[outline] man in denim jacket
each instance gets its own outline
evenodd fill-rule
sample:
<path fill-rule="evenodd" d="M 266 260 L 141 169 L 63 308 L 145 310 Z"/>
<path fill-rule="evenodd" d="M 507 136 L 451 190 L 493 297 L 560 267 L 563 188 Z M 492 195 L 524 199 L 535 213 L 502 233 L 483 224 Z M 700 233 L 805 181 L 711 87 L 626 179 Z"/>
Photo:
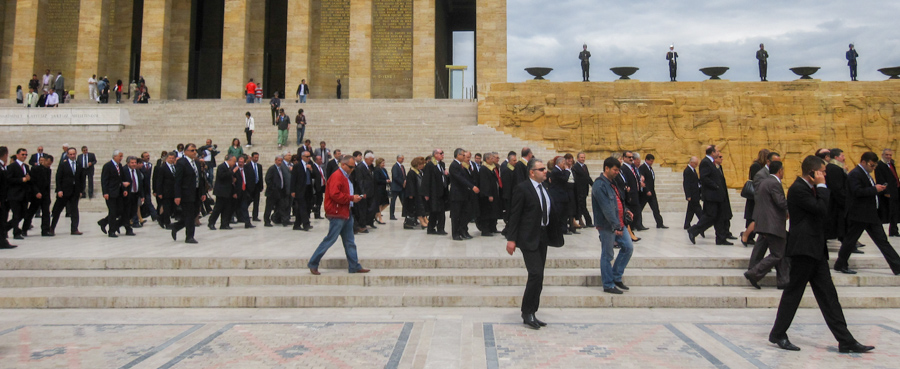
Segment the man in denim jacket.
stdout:
<path fill-rule="evenodd" d="M 605 293 L 620 294 L 630 289 L 622 281 L 622 276 L 633 252 L 633 245 L 630 237 L 624 237 L 624 216 L 631 213 L 623 207 L 622 196 L 613 181 L 618 176 L 621 165 L 617 159 L 611 157 L 604 160 L 603 173 L 594 183 L 592 187 L 592 204 L 596 226 L 598 230 L 602 248 L 601 265 L 601 277 Z M 613 265 L 614 247 L 617 243 L 620 248 L 619 254 Z"/>

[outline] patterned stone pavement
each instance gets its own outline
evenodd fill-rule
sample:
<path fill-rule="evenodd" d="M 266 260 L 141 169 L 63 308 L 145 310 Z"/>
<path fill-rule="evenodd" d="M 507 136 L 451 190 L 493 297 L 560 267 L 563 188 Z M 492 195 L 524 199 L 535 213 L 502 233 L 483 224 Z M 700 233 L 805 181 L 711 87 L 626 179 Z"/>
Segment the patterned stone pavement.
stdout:
<path fill-rule="evenodd" d="M 775 313 L 774 309 L 543 309 L 538 315 L 550 325 L 538 331 L 527 329 L 519 321 L 517 312 L 506 309 L 452 308 L 370 308 L 362 309 L 234 309 L 0 310 L 0 368 L 409 368 L 446 369 L 463 368 L 494 369 L 517 368 L 825 368 L 896 368 L 900 351 L 900 309 L 845 310 L 851 330 L 860 342 L 877 346 L 875 351 L 867 354 L 840 354 L 817 309 L 802 309 L 788 333 L 802 351 L 786 352 L 765 341 Z"/>

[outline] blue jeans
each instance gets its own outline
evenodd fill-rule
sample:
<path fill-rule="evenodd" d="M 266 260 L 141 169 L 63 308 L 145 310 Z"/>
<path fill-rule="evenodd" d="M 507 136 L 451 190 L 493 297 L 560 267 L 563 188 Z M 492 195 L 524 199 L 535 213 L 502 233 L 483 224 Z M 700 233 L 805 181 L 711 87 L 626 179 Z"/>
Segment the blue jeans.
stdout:
<path fill-rule="evenodd" d="M 317 269 L 322 258 L 329 248 L 337 241 L 337 238 L 340 234 L 348 263 L 348 269 L 349 273 L 354 273 L 363 267 L 358 262 L 355 240 L 353 230 L 354 221 L 352 215 L 347 219 L 328 218 L 329 222 L 328 233 L 317 248 L 308 263 L 308 267 Z"/>
<path fill-rule="evenodd" d="M 297 136 L 297 146 L 302 145 L 304 136 L 305 136 L 305 125 L 298 125 L 297 128 L 296 132 Z"/>
<path fill-rule="evenodd" d="M 246 95 L 246 103 L 254 103 L 255 99 L 255 95 L 248 94 L 244 94 Z"/>
<path fill-rule="evenodd" d="M 618 236 L 611 230 L 602 229 L 598 231 L 602 249 L 601 262 L 601 277 L 604 288 L 615 288 L 615 282 L 622 282 L 622 276 L 627 265 L 633 253 L 633 246 L 631 238 L 627 236 L 627 231 L 624 231 L 623 236 Z M 614 246 L 617 241 L 621 249 L 613 264 L 611 264 L 614 256 Z"/>
<path fill-rule="evenodd" d="M 299 97 L 298 99 L 300 103 L 306 103 L 307 97 L 306 95 L 299 95 Z"/>

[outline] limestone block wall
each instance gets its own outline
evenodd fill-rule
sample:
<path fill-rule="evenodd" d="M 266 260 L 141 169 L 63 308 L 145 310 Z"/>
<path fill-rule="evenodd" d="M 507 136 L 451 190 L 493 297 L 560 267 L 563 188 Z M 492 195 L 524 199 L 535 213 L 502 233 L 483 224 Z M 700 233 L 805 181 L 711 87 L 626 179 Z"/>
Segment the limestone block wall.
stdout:
<path fill-rule="evenodd" d="M 10 76 L 13 46 L 13 38 L 15 31 L 16 0 L 0 0 L 0 97 L 15 96 L 15 85 L 11 86 L 12 90 L 10 91 L 11 80 Z M 22 85 L 25 93 L 27 93 L 27 79 L 22 83 L 15 82 L 16 85 Z"/>
<path fill-rule="evenodd" d="M 723 165 L 729 187 L 741 187 L 747 178 L 749 167 L 762 147 L 781 153 L 785 162 L 788 184 L 798 174 L 801 160 L 822 147 L 844 149 L 849 164 L 854 164 L 865 150 L 880 153 L 885 147 L 897 150 L 900 137 L 900 81 L 856 82 L 824 82 L 816 80 L 788 82 L 742 82 L 714 81 L 669 83 L 629 81 L 592 83 L 535 81 L 491 84 L 489 92 L 480 91 L 478 107 L 478 124 L 492 127 L 526 140 L 543 140 L 560 152 L 586 152 L 589 157 L 597 159 L 625 150 L 654 154 L 658 164 L 679 169 L 686 165 L 690 156 L 702 157 L 706 145 L 717 144 L 726 156 Z"/>

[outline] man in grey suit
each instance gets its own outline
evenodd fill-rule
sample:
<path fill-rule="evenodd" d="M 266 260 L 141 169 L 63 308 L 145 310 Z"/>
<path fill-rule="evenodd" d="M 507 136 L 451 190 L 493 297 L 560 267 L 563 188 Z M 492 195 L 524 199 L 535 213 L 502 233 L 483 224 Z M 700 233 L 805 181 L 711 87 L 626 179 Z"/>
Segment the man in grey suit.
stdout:
<path fill-rule="evenodd" d="M 63 76 L 61 71 L 59 71 L 54 83 L 54 88 L 58 93 L 60 95 L 60 99 L 59 103 L 65 103 L 65 97 L 67 93 L 65 89 L 65 79 Z"/>
<path fill-rule="evenodd" d="M 786 236 L 787 204 L 782 184 L 784 169 L 781 161 L 773 161 L 768 166 L 768 171 L 773 173 L 768 178 L 762 179 L 755 193 L 756 204 L 754 210 L 754 217 L 759 238 L 752 251 L 749 270 L 743 274 L 755 288 L 760 289 L 758 282 L 775 266 L 777 277 L 777 287 L 782 290 L 789 282 L 789 264 L 784 258 Z M 764 258 L 762 258 L 768 248 L 770 254 Z"/>

